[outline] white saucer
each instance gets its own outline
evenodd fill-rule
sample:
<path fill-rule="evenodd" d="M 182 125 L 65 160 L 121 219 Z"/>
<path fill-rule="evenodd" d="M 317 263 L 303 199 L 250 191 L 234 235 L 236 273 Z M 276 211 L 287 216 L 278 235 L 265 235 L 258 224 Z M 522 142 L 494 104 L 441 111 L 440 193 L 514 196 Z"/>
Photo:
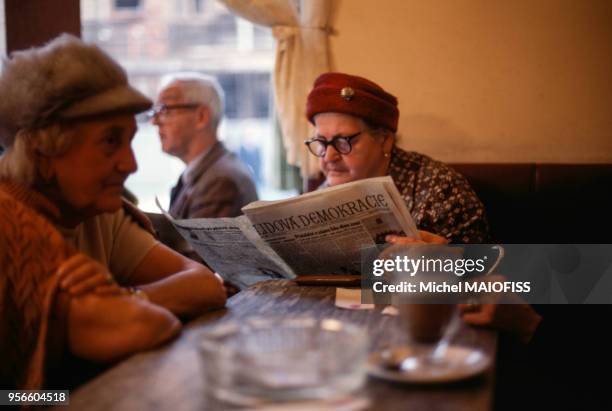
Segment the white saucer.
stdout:
<path fill-rule="evenodd" d="M 368 373 L 375 377 L 396 382 L 411 383 L 446 383 L 464 379 L 475 376 L 482 373 L 488 369 L 491 362 L 489 356 L 482 351 L 462 346 L 453 345 L 447 348 L 442 359 L 447 364 L 443 367 L 435 367 L 413 370 L 396 370 L 385 367 L 385 359 L 389 354 L 393 358 L 405 358 L 414 354 L 414 350 L 407 346 L 390 348 L 391 352 L 385 356 L 380 352 L 376 352 L 371 354 L 368 359 Z"/>

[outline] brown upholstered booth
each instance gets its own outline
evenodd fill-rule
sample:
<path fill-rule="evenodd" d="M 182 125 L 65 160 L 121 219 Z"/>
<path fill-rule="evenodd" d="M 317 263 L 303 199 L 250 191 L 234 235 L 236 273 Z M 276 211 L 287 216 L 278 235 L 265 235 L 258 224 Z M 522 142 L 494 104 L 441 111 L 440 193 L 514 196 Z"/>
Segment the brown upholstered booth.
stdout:
<path fill-rule="evenodd" d="M 451 164 L 454 168 L 466 177 L 485 205 L 494 241 L 502 243 L 610 243 L 612 232 L 612 164 L 531 164 Z"/>

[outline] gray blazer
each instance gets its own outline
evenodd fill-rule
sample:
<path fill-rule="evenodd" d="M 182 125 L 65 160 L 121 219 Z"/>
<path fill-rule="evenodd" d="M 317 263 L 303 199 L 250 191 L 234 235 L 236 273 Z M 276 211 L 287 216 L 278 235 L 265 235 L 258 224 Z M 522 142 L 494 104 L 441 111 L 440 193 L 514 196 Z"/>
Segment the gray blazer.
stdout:
<path fill-rule="evenodd" d="M 178 184 L 172 190 L 170 210 L 170 214 L 179 219 L 190 218 L 197 218 L 234 217 L 242 214 L 241 208 L 251 202 L 257 200 L 257 194 L 254 182 L 248 169 L 235 155 L 227 150 L 221 142 L 217 142 L 186 177 L 184 184 Z"/>

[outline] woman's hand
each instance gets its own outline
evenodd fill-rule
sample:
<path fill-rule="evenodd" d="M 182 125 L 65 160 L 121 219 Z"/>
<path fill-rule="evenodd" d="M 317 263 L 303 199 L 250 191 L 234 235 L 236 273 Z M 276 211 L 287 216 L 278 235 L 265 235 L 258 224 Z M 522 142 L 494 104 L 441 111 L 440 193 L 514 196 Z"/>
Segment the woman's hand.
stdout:
<path fill-rule="evenodd" d="M 82 295 L 91 292 L 103 295 L 108 295 L 121 294 L 125 292 L 122 288 L 117 285 L 112 275 L 102 264 L 83 254 L 79 253 L 74 255 L 60 265 L 56 273 L 60 278 L 60 288 L 74 296 Z"/>
<path fill-rule="evenodd" d="M 542 319 L 540 315 L 535 312 L 531 306 L 525 303 L 518 304 L 460 304 L 459 308 L 462 314 L 462 318 L 466 323 L 474 326 L 490 328 L 508 332 L 514 335 L 524 343 L 528 343 L 533 336 L 538 326 Z"/>
<path fill-rule="evenodd" d="M 447 244 L 450 242 L 445 238 L 430 232 L 422 230 L 418 230 L 421 240 L 416 239 L 412 237 L 393 235 L 387 235 L 385 239 L 388 243 L 395 244 Z"/>
<path fill-rule="evenodd" d="M 474 326 L 490 328 L 507 332 L 516 336 L 520 340 L 526 344 L 530 341 L 542 319 L 542 318 L 533 308 L 517 295 L 513 293 L 493 293 L 484 297 L 485 303 L 479 304 L 459 304 L 459 308 L 463 319 L 466 323 Z M 478 280 L 488 282 L 503 282 L 507 281 L 505 277 L 501 275 L 491 275 Z"/>

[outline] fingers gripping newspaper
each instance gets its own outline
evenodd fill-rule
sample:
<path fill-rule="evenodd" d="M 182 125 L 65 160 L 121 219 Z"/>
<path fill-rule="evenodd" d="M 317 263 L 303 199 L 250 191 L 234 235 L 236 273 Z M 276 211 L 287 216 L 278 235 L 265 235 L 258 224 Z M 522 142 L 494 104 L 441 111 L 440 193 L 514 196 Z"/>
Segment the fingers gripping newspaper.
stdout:
<path fill-rule="evenodd" d="M 403 199 L 389 176 L 361 180 L 316 191 L 285 200 L 253 202 L 242 208 L 244 215 L 236 218 L 196 219 L 175 220 L 168 213 L 163 212 L 179 232 L 208 265 L 229 281 L 243 288 L 259 281 L 277 278 L 293 278 L 297 275 L 340 274 L 361 274 L 361 249 L 384 243 L 386 234 L 408 235 L 418 238 L 417 229 Z"/>

